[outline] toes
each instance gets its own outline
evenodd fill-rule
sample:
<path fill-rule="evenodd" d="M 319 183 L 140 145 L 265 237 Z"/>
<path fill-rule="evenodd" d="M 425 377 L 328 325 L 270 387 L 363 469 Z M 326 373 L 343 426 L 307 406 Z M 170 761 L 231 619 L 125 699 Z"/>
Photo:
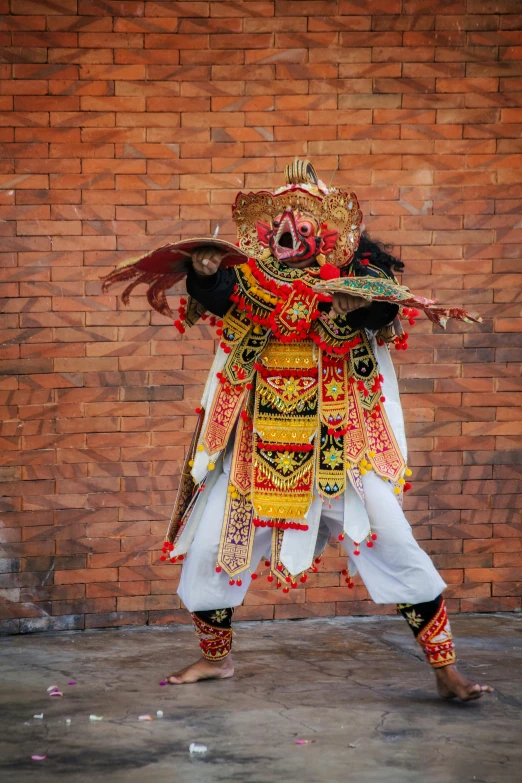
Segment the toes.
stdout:
<path fill-rule="evenodd" d="M 468 694 L 463 700 L 465 701 L 474 700 L 478 699 L 482 697 L 484 693 L 489 693 L 493 692 L 493 688 L 489 685 L 485 685 L 475 684 L 469 689 Z"/>
<path fill-rule="evenodd" d="M 470 688 L 470 692 L 473 693 L 490 693 L 494 690 L 491 686 L 487 685 L 475 684 Z"/>
<path fill-rule="evenodd" d="M 480 698 L 483 694 L 482 685 L 476 684 L 469 689 L 467 699 L 465 700 L 475 700 Z"/>

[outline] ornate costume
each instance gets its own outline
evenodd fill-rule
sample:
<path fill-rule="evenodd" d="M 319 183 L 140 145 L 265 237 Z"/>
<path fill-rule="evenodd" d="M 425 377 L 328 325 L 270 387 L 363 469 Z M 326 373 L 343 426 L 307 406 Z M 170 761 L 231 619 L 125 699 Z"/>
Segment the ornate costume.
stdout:
<path fill-rule="evenodd" d="M 451 634 L 441 593 L 445 585 L 430 560 L 416 542 L 401 509 L 403 493 L 409 489 L 406 444 L 398 388 L 388 347 L 405 348 L 408 341 L 399 317 L 414 319 L 419 312 L 410 306 L 416 304 L 441 326 L 448 317 L 472 320 L 463 310 L 439 308 L 434 302 L 415 297 L 395 280 L 392 267 L 402 265 L 361 234 L 362 217 L 355 194 L 324 187 L 309 162 L 297 161 L 287 168 L 287 185 L 274 192 L 239 193 L 232 210 L 239 237 L 238 249 L 222 242 L 231 264 L 205 277 L 188 268 L 188 301 L 182 300 L 177 328 L 182 332 L 210 311 L 217 318 L 219 345 L 202 397 L 197 428 L 184 467 L 163 554 L 174 562 L 186 558 L 178 593 L 193 615 L 203 654 L 212 661 L 229 653 L 231 644 L 231 608 L 240 604 L 263 556 L 269 581 L 286 593 L 306 581 L 309 568 L 314 572 L 331 533 L 335 534 L 349 555 L 343 581 L 350 590 L 357 570 L 376 603 L 397 603 L 434 667 L 454 662 Z M 111 274 L 106 281 L 133 280 L 126 293 L 138 282 L 149 283 L 149 301 L 161 312 L 170 313 L 164 293 L 180 275 L 151 262 L 151 255 Z M 332 291 L 357 294 L 364 306 L 340 316 L 331 310 Z M 160 251 L 182 252 L 181 244 Z"/>

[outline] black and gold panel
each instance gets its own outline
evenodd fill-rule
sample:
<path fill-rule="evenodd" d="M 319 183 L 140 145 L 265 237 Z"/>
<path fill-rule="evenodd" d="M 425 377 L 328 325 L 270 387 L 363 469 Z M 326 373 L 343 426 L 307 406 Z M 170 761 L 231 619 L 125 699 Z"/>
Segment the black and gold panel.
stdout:
<path fill-rule="evenodd" d="M 317 450 L 317 466 L 316 479 L 320 495 L 332 499 L 338 497 L 346 490 L 346 475 L 344 447 L 344 435 L 329 434 L 327 425 L 320 424 L 319 448 Z"/>

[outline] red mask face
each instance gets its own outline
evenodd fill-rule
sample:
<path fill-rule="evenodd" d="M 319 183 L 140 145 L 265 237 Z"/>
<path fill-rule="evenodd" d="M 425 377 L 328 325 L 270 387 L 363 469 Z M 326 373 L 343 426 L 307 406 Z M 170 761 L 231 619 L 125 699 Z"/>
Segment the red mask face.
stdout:
<path fill-rule="evenodd" d="M 257 222 L 257 230 L 260 243 L 265 247 L 269 247 L 274 257 L 280 261 L 293 266 L 303 267 L 311 265 L 319 253 L 327 253 L 333 248 L 338 237 L 338 232 L 330 230 L 324 225 L 320 226 L 315 217 L 305 213 L 295 212 L 289 207 L 274 219 L 271 226 L 261 221 Z"/>

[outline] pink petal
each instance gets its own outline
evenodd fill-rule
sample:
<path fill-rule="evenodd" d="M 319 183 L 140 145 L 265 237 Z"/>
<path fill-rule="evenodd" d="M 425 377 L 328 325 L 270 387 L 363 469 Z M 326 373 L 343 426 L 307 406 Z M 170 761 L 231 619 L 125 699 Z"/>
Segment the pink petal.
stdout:
<path fill-rule="evenodd" d="M 31 758 L 36 761 L 42 761 L 46 759 L 47 759 L 47 755 L 32 755 Z"/>

